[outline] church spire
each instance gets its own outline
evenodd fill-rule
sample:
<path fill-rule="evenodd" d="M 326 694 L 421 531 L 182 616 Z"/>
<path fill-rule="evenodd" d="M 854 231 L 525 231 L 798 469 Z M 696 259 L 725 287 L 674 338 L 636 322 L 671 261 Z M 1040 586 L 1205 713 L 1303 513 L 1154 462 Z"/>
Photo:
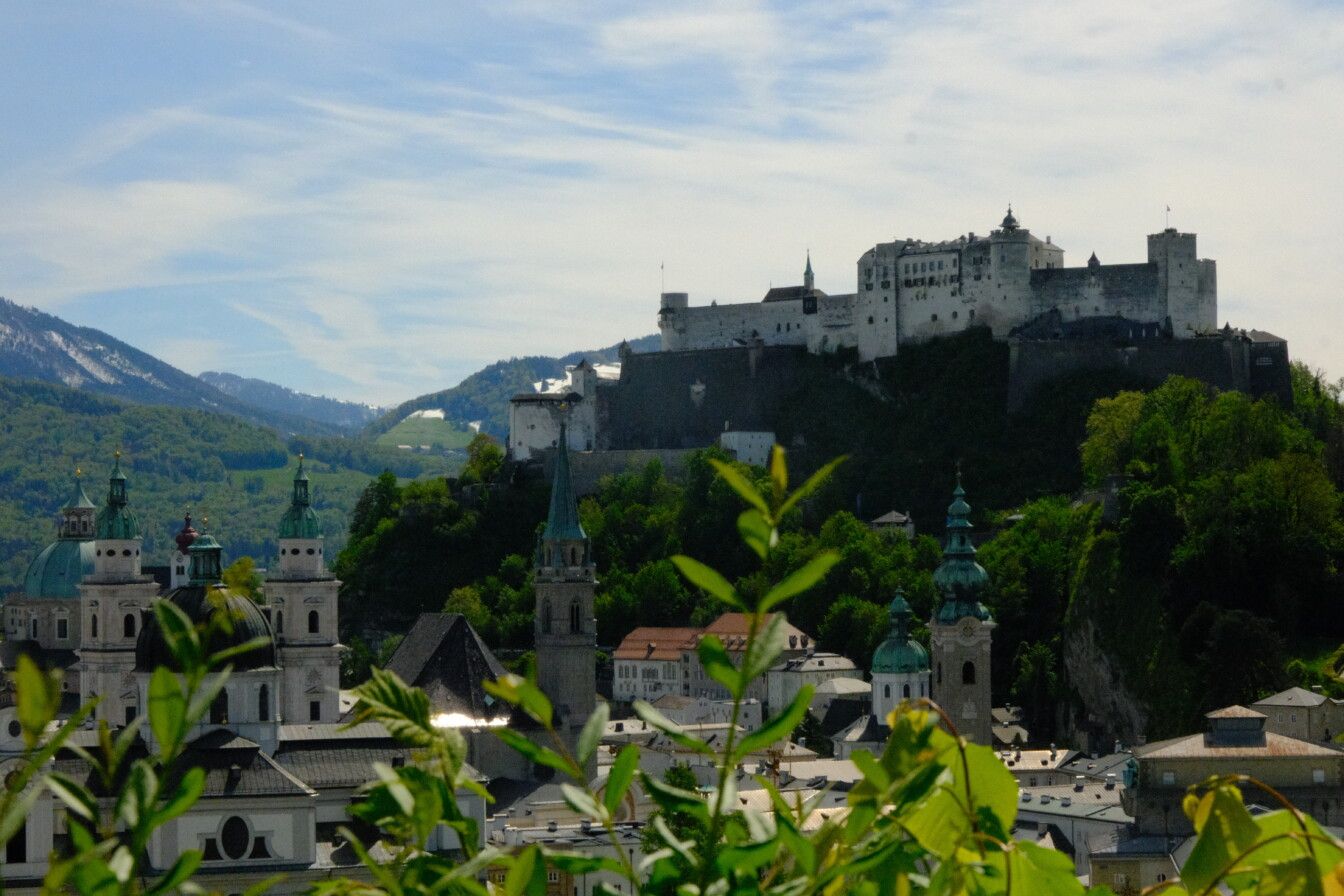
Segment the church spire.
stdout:
<path fill-rule="evenodd" d="M 303 467 L 304 458 L 300 453 L 298 466 L 293 481 L 291 504 L 283 516 L 279 528 L 279 538 L 284 539 L 316 539 L 322 537 L 322 530 L 319 518 L 311 506 L 310 481 Z"/>
<path fill-rule="evenodd" d="M 126 488 L 127 480 L 120 468 L 121 451 L 116 451 L 114 469 L 109 479 L 109 491 L 105 506 L 98 514 L 96 526 L 96 538 L 103 540 L 138 540 L 141 534 L 137 517 L 129 508 Z"/>
<path fill-rule="evenodd" d="M 989 612 L 979 600 L 988 583 L 988 574 L 976 560 L 976 550 L 971 539 L 972 525 L 969 520 L 971 508 L 965 499 L 965 491 L 962 485 L 959 464 L 952 502 L 947 509 L 945 548 L 942 562 L 934 573 L 934 582 L 942 593 L 943 601 L 936 613 L 937 621 L 952 623 L 965 616 L 972 616 L 984 620 L 991 618 Z"/>
<path fill-rule="evenodd" d="M 568 453 L 566 428 L 562 423 L 558 442 L 547 523 L 542 537 L 544 541 L 587 541 L 587 537 L 579 521 L 577 503 L 572 486 Z"/>
<path fill-rule="evenodd" d="M 807 259 L 804 274 L 804 288 L 811 291 L 814 287 L 814 275 L 810 259 L 810 248 L 807 253 Z"/>

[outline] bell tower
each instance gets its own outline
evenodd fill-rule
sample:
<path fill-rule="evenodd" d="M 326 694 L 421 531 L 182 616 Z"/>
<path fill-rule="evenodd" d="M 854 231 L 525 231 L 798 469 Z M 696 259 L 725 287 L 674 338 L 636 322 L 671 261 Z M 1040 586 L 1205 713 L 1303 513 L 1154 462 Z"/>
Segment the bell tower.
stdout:
<path fill-rule="evenodd" d="M 992 715 L 990 668 L 992 631 L 996 624 L 980 599 L 988 584 L 988 573 L 975 559 L 976 551 L 971 541 L 970 506 L 966 503 L 959 471 L 952 501 L 947 512 L 947 532 L 943 561 L 934 573 L 934 582 L 941 594 L 941 600 L 930 622 L 931 649 L 933 665 L 932 697 L 949 715 L 962 735 L 980 745 L 992 745 Z"/>
<path fill-rule="evenodd" d="M 128 501 L 126 476 L 120 471 L 120 451 L 117 455 L 105 505 L 97 515 L 94 525 L 94 572 L 83 579 L 80 589 L 81 627 L 78 653 L 83 702 L 99 698 L 94 717 L 114 727 L 129 724 L 141 710 L 137 683 L 134 674 L 136 641 L 159 586 L 151 576 L 141 574 L 142 535 L 139 522 Z"/>
<path fill-rule="evenodd" d="M 596 582 L 590 542 L 580 523 L 576 499 L 572 488 L 566 434 L 563 426 L 556 451 L 548 520 L 537 546 L 534 577 L 536 606 L 534 627 L 538 685 L 553 703 L 558 721 L 556 726 L 571 747 L 576 743 L 579 733 L 596 706 L 596 638 L 594 604 Z"/>
<path fill-rule="evenodd" d="M 338 581 L 326 568 L 321 523 L 311 504 L 310 485 L 301 454 L 293 482 L 291 502 L 279 524 L 279 561 L 264 585 L 284 676 L 281 689 L 281 718 L 286 723 L 333 723 L 339 719 L 339 646 L 337 633 Z"/>

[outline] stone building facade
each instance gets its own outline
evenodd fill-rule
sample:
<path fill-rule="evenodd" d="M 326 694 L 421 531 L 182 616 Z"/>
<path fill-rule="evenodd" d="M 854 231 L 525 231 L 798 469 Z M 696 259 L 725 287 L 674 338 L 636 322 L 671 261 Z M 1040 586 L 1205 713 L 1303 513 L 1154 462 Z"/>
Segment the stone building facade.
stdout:
<path fill-rule="evenodd" d="M 751 345 L 801 346 L 818 355 L 850 348 L 863 360 L 894 356 L 900 345 L 956 333 L 973 326 L 988 326 L 1000 340 L 1041 314 L 1055 310 L 1066 320 L 1113 316 L 1140 323 L 1159 325 L 1178 340 L 1217 329 L 1216 262 L 1197 258 L 1196 235 L 1169 228 L 1147 237 L 1147 262 L 1104 266 L 1093 253 L 1085 267 L 1065 268 L 1063 248 L 1022 228 L 1010 209 L 998 228 L 985 237 L 970 233 L 951 240 L 930 242 L 911 238 L 877 244 L 858 258 L 855 293 L 831 296 L 815 288 L 809 257 L 802 287 L 772 288 L 760 302 L 690 306 L 687 293 L 663 293 L 658 318 L 664 351 Z"/>

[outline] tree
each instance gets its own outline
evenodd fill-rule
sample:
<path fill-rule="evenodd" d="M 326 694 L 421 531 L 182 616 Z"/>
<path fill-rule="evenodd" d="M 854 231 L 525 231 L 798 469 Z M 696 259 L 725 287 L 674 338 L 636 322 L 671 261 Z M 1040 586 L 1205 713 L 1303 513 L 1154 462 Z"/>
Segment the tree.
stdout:
<path fill-rule="evenodd" d="M 473 436 L 466 449 L 468 459 L 462 471 L 461 480 L 465 483 L 483 483 L 492 482 L 504 462 L 505 452 L 496 440 L 486 433 L 481 432 Z"/>
<path fill-rule="evenodd" d="M 265 603 L 263 589 L 264 581 L 261 575 L 256 570 L 255 563 L 252 557 L 244 555 L 238 558 L 222 571 L 222 578 L 224 583 L 230 590 L 246 596 L 257 603 Z"/>
<path fill-rule="evenodd" d="M 821 645 L 854 661 L 859 668 L 867 668 L 877 647 L 886 635 L 888 621 L 886 608 L 869 601 L 847 594 L 832 604 L 817 633 Z"/>

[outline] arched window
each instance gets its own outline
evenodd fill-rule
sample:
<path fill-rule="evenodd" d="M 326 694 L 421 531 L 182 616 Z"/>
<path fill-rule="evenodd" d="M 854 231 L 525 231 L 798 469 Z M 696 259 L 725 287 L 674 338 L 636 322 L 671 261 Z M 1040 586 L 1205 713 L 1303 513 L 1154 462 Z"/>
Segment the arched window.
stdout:
<path fill-rule="evenodd" d="M 571 605 L 570 612 L 570 627 L 571 633 L 577 633 L 581 632 L 580 606 L 578 601 L 574 601 Z"/>
<path fill-rule="evenodd" d="M 908 699 L 911 695 L 910 688 L 909 684 L 904 684 L 902 690 L 903 688 L 903 698 Z"/>
<path fill-rule="evenodd" d="M 976 678 L 976 673 L 974 663 L 970 661 L 966 661 L 963 665 L 962 670 L 962 683 L 965 685 L 975 684 Z"/>
<path fill-rule="evenodd" d="M 283 610 L 277 610 L 275 616 L 275 631 L 277 636 L 283 636 Z"/>
<path fill-rule="evenodd" d="M 134 637 L 136 633 L 136 623 L 134 614 L 127 613 L 123 620 L 123 636 L 129 638 Z"/>
<path fill-rule="evenodd" d="M 269 721 L 269 686 L 263 683 L 259 688 L 258 705 L 258 717 L 259 721 Z"/>
<path fill-rule="evenodd" d="M 210 706 L 210 724 L 227 724 L 229 715 L 228 700 L 227 690 L 221 690 Z"/>
<path fill-rule="evenodd" d="M 541 618 L 541 625 L 542 633 L 547 634 L 552 634 L 552 621 L 551 604 L 548 598 L 542 601 Z"/>
<path fill-rule="evenodd" d="M 98 617 L 94 614 L 90 619 L 91 623 L 90 628 L 91 637 L 96 638 L 98 637 Z"/>
<path fill-rule="evenodd" d="M 891 695 L 891 688 L 889 684 L 884 685 L 884 698 L 890 699 Z"/>
<path fill-rule="evenodd" d="M 308 614 L 308 633 L 313 634 L 317 634 L 319 631 L 319 616 L 318 612 L 314 610 Z"/>

